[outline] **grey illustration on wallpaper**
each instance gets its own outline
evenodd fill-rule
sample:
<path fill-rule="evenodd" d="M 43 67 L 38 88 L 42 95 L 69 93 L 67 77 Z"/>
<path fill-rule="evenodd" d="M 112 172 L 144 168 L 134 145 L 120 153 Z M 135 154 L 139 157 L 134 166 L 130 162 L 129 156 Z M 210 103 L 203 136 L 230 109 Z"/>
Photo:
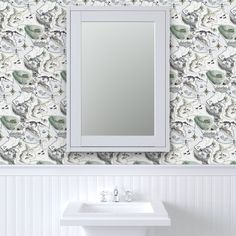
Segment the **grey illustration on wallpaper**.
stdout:
<path fill-rule="evenodd" d="M 114 0 L 100 1 L 58 0 L 53 1 L 31 0 L 15 0 L 11 1 L 1 0 L 0 5 L 0 164 L 236 164 L 236 17 L 236 2 L 232 0 L 188 0 L 120 1 Z M 125 5 L 146 6 L 167 5 L 171 7 L 171 70 L 170 75 L 171 85 L 171 151 L 167 153 L 74 153 L 66 154 L 65 147 L 66 128 L 65 124 L 66 114 L 66 96 L 65 92 L 66 76 L 65 66 L 66 12 L 66 5 L 92 5 L 96 6 L 113 5 Z"/>

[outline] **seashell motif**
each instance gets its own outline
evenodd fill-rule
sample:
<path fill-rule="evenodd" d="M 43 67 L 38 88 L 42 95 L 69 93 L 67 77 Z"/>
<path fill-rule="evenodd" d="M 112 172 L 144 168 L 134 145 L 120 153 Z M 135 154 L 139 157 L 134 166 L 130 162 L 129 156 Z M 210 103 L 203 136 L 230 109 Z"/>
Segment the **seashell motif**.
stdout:
<path fill-rule="evenodd" d="M 182 40 L 186 39 L 189 33 L 189 31 L 187 27 L 183 25 L 171 25 L 170 29 L 174 36 L 178 39 Z"/>
<path fill-rule="evenodd" d="M 208 70 L 206 74 L 208 79 L 215 85 L 221 85 L 223 82 L 225 78 L 225 76 L 223 72 L 218 70 Z"/>
<path fill-rule="evenodd" d="M 43 30 L 41 26 L 35 25 L 26 25 L 24 29 L 25 29 L 25 31 L 29 37 L 30 36 L 32 39 L 36 40 L 40 38 L 43 33 Z"/>
<path fill-rule="evenodd" d="M 219 31 L 224 38 L 228 40 L 235 40 L 236 38 L 236 27 L 235 27 L 231 25 L 220 25 L 218 28 Z"/>
<path fill-rule="evenodd" d="M 211 117 L 207 116 L 195 116 L 194 119 L 195 123 L 197 124 L 199 128 L 205 131 L 210 129 L 213 125 L 213 119 Z"/>
<path fill-rule="evenodd" d="M 0 119 L 5 128 L 7 128 L 9 130 L 15 130 L 19 123 L 19 119 L 17 117 L 13 116 L 2 116 Z"/>
<path fill-rule="evenodd" d="M 19 84 L 24 85 L 28 85 L 32 82 L 32 78 L 30 73 L 28 71 L 18 70 L 14 70 L 12 74 L 14 78 Z"/>
<path fill-rule="evenodd" d="M 61 116 L 50 116 L 48 119 L 50 124 L 57 130 L 62 131 L 60 130 L 65 130 L 65 118 Z"/>

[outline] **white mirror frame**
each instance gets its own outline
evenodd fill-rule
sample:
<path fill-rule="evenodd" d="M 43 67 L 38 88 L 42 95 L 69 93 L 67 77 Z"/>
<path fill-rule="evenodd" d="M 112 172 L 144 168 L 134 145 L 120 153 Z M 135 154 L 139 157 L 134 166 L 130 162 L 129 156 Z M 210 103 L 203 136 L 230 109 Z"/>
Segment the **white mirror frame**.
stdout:
<path fill-rule="evenodd" d="M 170 148 L 169 137 L 169 7 L 69 7 L 67 11 L 67 107 L 67 151 L 70 152 L 168 152 Z M 154 22 L 155 32 L 154 77 L 154 122 L 154 136 L 82 136 L 81 131 L 81 53 L 81 22 L 87 22 L 90 21 L 101 22 L 129 21 Z"/>

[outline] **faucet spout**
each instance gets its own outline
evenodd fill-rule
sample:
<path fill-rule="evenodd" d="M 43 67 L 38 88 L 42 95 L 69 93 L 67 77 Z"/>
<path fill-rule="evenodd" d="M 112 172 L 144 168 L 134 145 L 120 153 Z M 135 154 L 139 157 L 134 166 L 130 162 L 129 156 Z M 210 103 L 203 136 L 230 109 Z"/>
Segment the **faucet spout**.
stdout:
<path fill-rule="evenodd" d="M 114 192 L 113 201 L 115 202 L 119 202 L 119 193 L 117 188 L 115 188 L 113 194 Z"/>

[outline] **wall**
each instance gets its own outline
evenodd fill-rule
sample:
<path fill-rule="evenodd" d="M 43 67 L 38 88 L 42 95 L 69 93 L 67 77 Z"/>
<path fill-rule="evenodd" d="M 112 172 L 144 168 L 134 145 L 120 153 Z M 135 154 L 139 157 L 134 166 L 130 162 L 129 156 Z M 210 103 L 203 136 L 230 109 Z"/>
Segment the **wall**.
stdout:
<path fill-rule="evenodd" d="M 83 201 L 99 200 L 99 193 L 103 190 L 112 191 L 117 185 L 121 198 L 124 190 L 132 190 L 134 194 L 134 199 L 152 201 L 162 200 L 164 203 L 172 222 L 171 227 L 156 228 L 151 231 L 150 236 L 155 236 L 159 235 L 166 236 L 234 236 L 236 231 L 236 173 L 233 167 L 218 167 L 207 168 L 203 166 L 187 168 L 186 167 L 156 166 L 145 167 L 133 166 L 123 166 L 119 168 L 116 166 L 102 166 L 98 167 L 82 166 L 29 167 L 20 167 L 14 168 L 1 166 L 0 171 L 0 236 L 84 236 L 78 227 L 60 227 L 60 217 L 61 211 L 65 205 L 69 200 L 79 200 Z"/>
<path fill-rule="evenodd" d="M 187 0 L 119 1 L 115 0 L 99 1 L 86 1 L 86 5 L 140 5 L 144 6 L 167 5 L 171 6 L 171 107 L 171 150 L 168 154 L 160 153 L 76 153 L 65 154 L 65 147 L 66 125 L 65 127 L 66 102 L 65 85 L 66 81 L 65 60 L 65 40 L 66 34 L 65 23 L 66 17 L 65 10 L 67 5 L 85 5 L 84 1 L 74 0 L 43 1 L 39 0 L 15 0 L 11 1 L 1 0 L 0 5 L 0 125 L 0 164 L 236 164 L 236 149 L 235 145 L 236 129 L 236 82 L 235 78 L 236 36 L 236 5 L 234 0 L 215 0 L 193 1 Z"/>

